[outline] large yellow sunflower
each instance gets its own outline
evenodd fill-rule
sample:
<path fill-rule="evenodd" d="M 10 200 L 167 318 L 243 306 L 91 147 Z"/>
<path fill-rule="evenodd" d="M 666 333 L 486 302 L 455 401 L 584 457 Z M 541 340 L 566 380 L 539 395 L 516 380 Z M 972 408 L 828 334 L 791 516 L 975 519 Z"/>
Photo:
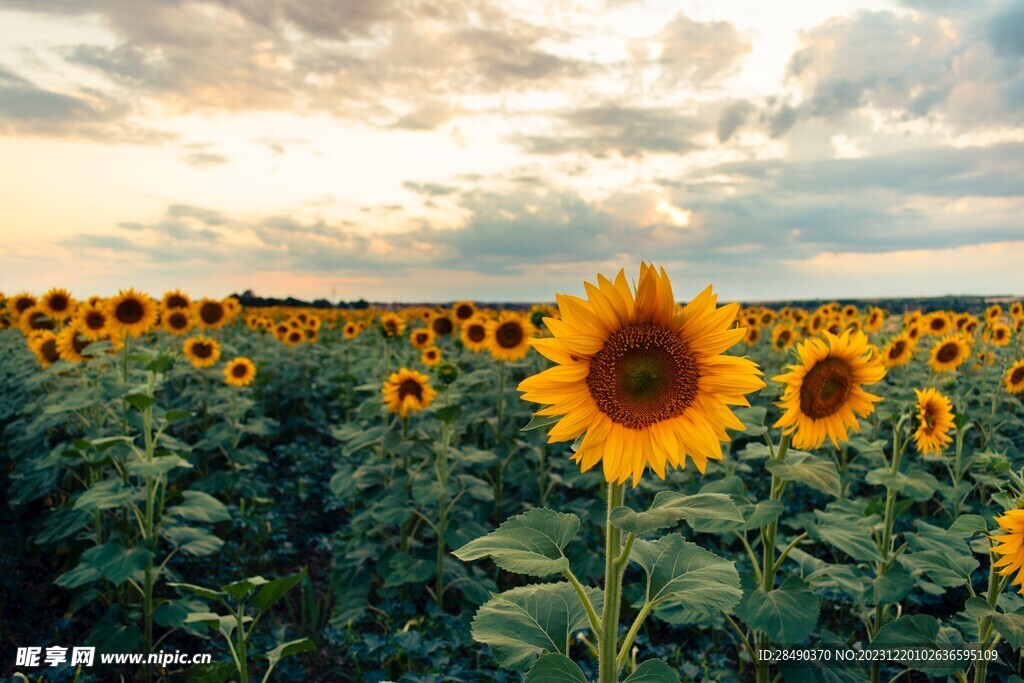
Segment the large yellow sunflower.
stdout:
<path fill-rule="evenodd" d="M 485 319 L 480 316 L 476 316 L 462 326 L 460 338 L 464 346 L 469 350 L 473 352 L 478 352 L 487 348 L 487 324 Z"/>
<path fill-rule="evenodd" d="M 1016 576 L 1011 583 L 1019 587 L 1019 591 L 1024 595 L 1024 509 L 1014 509 L 1008 511 L 1002 516 L 995 519 L 1003 532 L 1001 535 L 989 536 L 996 544 L 991 550 L 1002 557 L 994 562 L 994 567 L 999 568 L 1000 576 L 1007 576 L 1017 572 Z"/>
<path fill-rule="evenodd" d="M 490 321 L 487 326 L 487 341 L 492 357 L 500 361 L 516 361 L 524 358 L 529 348 L 530 338 L 536 333 L 532 323 L 515 313 L 508 311 L 501 313 L 498 319 Z"/>
<path fill-rule="evenodd" d="M 881 397 L 866 392 L 862 386 L 876 383 L 884 377 L 885 370 L 880 357 L 863 332 L 849 330 L 838 336 L 824 331 L 824 340 L 817 338 L 809 339 L 798 346 L 799 364 L 788 366 L 789 372 L 772 378 L 786 385 L 778 405 L 785 412 L 774 426 L 783 428 L 786 434 L 792 434 L 792 444 L 799 449 L 817 448 L 828 438 L 836 446 L 848 439 L 848 429 L 855 431 L 860 428 L 855 413 L 863 418 L 874 411 L 874 403 L 880 401 Z"/>
<path fill-rule="evenodd" d="M 221 355 L 220 346 L 216 341 L 200 335 L 189 339 L 184 342 L 183 348 L 183 352 L 186 357 L 193 366 L 198 369 L 206 368 L 215 364 Z"/>
<path fill-rule="evenodd" d="M 382 386 L 383 402 L 390 413 L 395 413 L 404 418 L 429 406 L 436 396 L 436 392 L 430 385 L 428 376 L 417 371 L 402 367 L 399 371 L 391 374 Z"/>
<path fill-rule="evenodd" d="M 937 311 L 928 315 L 925 320 L 924 326 L 927 333 L 934 336 L 940 336 L 949 333 L 953 325 L 951 318 L 948 312 L 944 311 Z"/>
<path fill-rule="evenodd" d="M 224 369 L 225 382 L 229 385 L 237 387 L 245 387 L 252 383 L 256 375 L 256 366 L 251 360 L 245 357 L 236 357 L 227 363 Z"/>
<path fill-rule="evenodd" d="M 157 318 L 157 303 L 146 294 L 137 292 L 133 289 L 119 291 L 118 295 L 107 300 L 106 306 L 108 330 L 111 335 L 121 337 L 129 336 L 138 337 L 151 329 Z"/>
<path fill-rule="evenodd" d="M 1024 358 L 1011 365 L 1006 372 L 1004 378 L 1004 387 L 1008 393 L 1017 394 L 1024 392 Z"/>
<path fill-rule="evenodd" d="M 38 305 L 50 319 L 60 323 L 71 317 L 74 313 L 75 303 L 69 292 L 61 288 L 53 288 L 40 298 Z"/>
<path fill-rule="evenodd" d="M 19 324 L 23 333 L 28 337 L 33 330 L 54 330 L 56 326 L 55 322 L 49 317 L 41 306 L 38 304 L 27 309 L 22 313 Z"/>
<path fill-rule="evenodd" d="M 73 324 L 82 334 L 86 338 L 92 341 L 98 341 L 106 338 L 109 332 L 108 325 L 108 314 L 105 306 L 102 301 L 97 304 L 84 304 L 78 308 Z"/>
<path fill-rule="evenodd" d="M 631 476 L 637 486 L 647 465 L 663 480 L 667 465 L 684 468 L 687 455 L 703 474 L 708 459 L 722 459 L 721 442 L 730 440 L 725 428 L 743 429 L 728 405 L 750 405 L 744 395 L 764 387 L 757 366 L 748 359 L 721 355 L 744 336 L 745 328 L 732 326 L 740 306 L 735 303 L 716 309 L 717 297 L 709 286 L 677 315 L 671 285 L 666 272 L 642 263 L 638 283 L 633 292 L 621 270 L 613 282 L 599 275 L 597 286 L 585 282 L 588 300 L 557 294 L 561 320 L 548 318 L 544 321 L 555 337 L 531 339 L 530 345 L 557 365 L 519 383 L 522 399 L 546 405 L 536 414 L 562 417 L 549 432 L 548 442 L 571 441 L 583 436 L 573 457 L 585 472 L 601 461 L 607 482 L 623 483 Z"/>
<path fill-rule="evenodd" d="M 937 372 L 943 372 L 955 370 L 970 356 L 970 346 L 961 334 L 955 334 L 944 337 L 933 345 L 928 363 L 931 368 Z"/>
<path fill-rule="evenodd" d="M 927 388 L 923 390 L 914 389 L 918 400 L 918 418 L 919 426 L 914 435 L 914 439 L 918 452 L 925 454 L 940 454 L 943 448 L 953 441 L 949 433 L 954 425 L 954 417 L 950 399 L 933 388 Z"/>

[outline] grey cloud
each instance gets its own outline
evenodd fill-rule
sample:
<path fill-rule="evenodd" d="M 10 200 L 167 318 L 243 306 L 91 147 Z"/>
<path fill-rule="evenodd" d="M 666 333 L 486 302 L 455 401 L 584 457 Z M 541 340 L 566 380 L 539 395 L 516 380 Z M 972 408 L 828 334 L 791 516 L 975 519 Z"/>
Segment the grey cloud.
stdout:
<path fill-rule="evenodd" d="M 730 105 L 724 109 L 719 117 L 717 131 L 717 135 L 719 142 L 726 143 L 744 123 L 754 109 L 754 105 L 746 101 L 740 101 Z"/>
<path fill-rule="evenodd" d="M 222 165 L 229 162 L 229 158 L 221 154 L 209 152 L 190 152 L 181 158 L 190 165 L 202 168 L 207 168 Z"/>
<path fill-rule="evenodd" d="M 988 28 L 988 38 L 997 54 L 1003 57 L 1011 57 L 1015 58 L 1024 56 L 1024 3 L 1019 2 L 1014 5 L 1009 6 L 991 19 Z"/>
<path fill-rule="evenodd" d="M 434 183 L 422 183 L 410 181 L 402 182 L 402 187 L 415 193 L 430 196 L 445 196 L 450 195 L 456 192 L 458 188 L 452 186 Z"/>
<path fill-rule="evenodd" d="M 661 53 L 659 61 L 670 82 L 686 81 L 699 85 L 722 75 L 737 65 L 751 50 L 751 42 L 727 21 L 697 22 L 680 13 L 662 31 L 658 37 L 661 44 Z"/>

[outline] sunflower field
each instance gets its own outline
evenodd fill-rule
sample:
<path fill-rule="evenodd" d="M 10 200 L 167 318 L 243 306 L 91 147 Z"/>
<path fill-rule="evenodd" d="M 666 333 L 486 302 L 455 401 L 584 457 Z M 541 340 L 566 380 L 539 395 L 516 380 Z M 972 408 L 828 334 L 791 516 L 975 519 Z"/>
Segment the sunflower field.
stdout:
<path fill-rule="evenodd" d="M 977 310 L 911 310 L 831 303 L 812 307 L 720 304 L 714 291 L 677 292 L 665 270 L 643 263 L 634 279 L 622 271 L 581 284 L 582 297 L 553 293 L 556 303 L 499 309 L 464 300 L 445 306 L 345 308 L 243 307 L 237 299 L 196 298 L 177 290 L 157 298 L 133 289 L 78 301 L 65 289 L 0 296 L 0 577 L 0 675 L 16 681 L 526 681 L 530 683 L 671 683 L 681 681 L 1024 681 L 1024 304 L 1008 300 Z M 74 661 L 77 648 L 94 649 L 96 661 Z"/>

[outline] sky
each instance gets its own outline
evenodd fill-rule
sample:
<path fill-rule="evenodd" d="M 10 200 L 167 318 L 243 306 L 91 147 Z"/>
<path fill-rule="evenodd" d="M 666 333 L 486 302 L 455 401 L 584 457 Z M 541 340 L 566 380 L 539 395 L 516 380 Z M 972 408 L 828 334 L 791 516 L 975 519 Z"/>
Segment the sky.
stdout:
<path fill-rule="evenodd" d="M 1024 0 L 593 0 L 0 0 L 0 293 L 65 286 L 78 296 L 108 295 L 131 285 L 157 295 L 172 287 L 215 297 L 252 288 L 258 295 L 377 301 L 550 301 L 556 292 L 583 293 L 582 281 L 623 269 L 635 278 L 641 259 L 665 266 L 682 300 L 711 284 L 727 300 L 1024 293 Z"/>

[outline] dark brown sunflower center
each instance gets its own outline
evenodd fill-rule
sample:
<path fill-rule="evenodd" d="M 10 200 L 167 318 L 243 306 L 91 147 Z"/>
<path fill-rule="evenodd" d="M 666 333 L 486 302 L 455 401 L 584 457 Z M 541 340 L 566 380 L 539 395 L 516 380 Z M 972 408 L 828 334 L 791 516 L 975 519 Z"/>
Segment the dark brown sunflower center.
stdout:
<path fill-rule="evenodd" d="M 1000 328 L 995 331 L 994 338 L 998 341 L 1002 341 L 1006 336 L 1006 330 L 1001 328 Z"/>
<path fill-rule="evenodd" d="M 934 429 L 936 421 L 935 408 L 930 402 L 925 407 L 922 419 L 924 425 L 929 432 Z"/>
<path fill-rule="evenodd" d="M 418 344 L 423 344 L 428 341 L 428 337 L 427 333 L 423 332 L 418 332 L 415 337 Z"/>
<path fill-rule="evenodd" d="M 486 336 L 486 330 L 484 326 L 480 325 L 470 325 L 467 331 L 467 337 L 475 343 L 482 342 Z"/>
<path fill-rule="evenodd" d="M 404 400 L 405 397 L 412 396 L 418 400 L 422 399 L 423 388 L 421 384 L 414 379 L 406 379 L 399 385 L 398 396 L 399 400 Z"/>
<path fill-rule="evenodd" d="M 906 346 L 906 342 L 902 340 L 897 340 L 899 341 L 894 342 L 890 350 L 889 355 L 890 359 L 894 359 L 898 358 L 902 355 L 904 351 Z"/>
<path fill-rule="evenodd" d="M 959 357 L 959 347 L 954 343 L 948 343 L 941 346 L 936 355 L 936 359 L 940 362 L 945 363 L 951 362 L 955 360 Z"/>
<path fill-rule="evenodd" d="M 192 347 L 192 352 L 197 358 L 204 359 L 210 358 L 213 352 L 213 348 L 211 344 L 204 342 L 197 342 Z"/>
<path fill-rule="evenodd" d="M 457 306 L 455 313 L 456 317 L 460 320 L 466 320 L 473 316 L 474 310 L 471 306 L 464 304 Z"/>
<path fill-rule="evenodd" d="M 435 318 L 432 322 L 432 328 L 437 335 L 442 336 L 451 334 L 454 328 L 452 321 L 447 316 Z"/>
<path fill-rule="evenodd" d="M 168 321 L 169 326 L 177 331 L 188 327 L 188 316 L 182 313 L 174 313 L 169 316 Z"/>
<path fill-rule="evenodd" d="M 65 312 L 69 307 L 70 303 L 68 298 L 61 294 L 56 294 L 50 297 L 49 304 L 50 309 L 55 312 Z"/>
<path fill-rule="evenodd" d="M 200 308 L 199 314 L 201 319 L 207 324 L 217 324 L 224 316 L 224 309 L 222 305 L 216 302 L 205 302 Z"/>
<path fill-rule="evenodd" d="M 779 347 L 784 347 L 789 341 L 792 334 L 788 331 L 784 331 L 779 334 L 775 344 Z"/>
<path fill-rule="evenodd" d="M 96 331 L 102 330 L 106 323 L 106 317 L 102 312 L 93 310 L 87 313 L 84 320 L 86 326 L 89 330 Z"/>
<path fill-rule="evenodd" d="M 290 333 L 289 337 L 291 341 L 296 342 L 300 341 L 303 337 L 303 334 L 299 331 L 294 331 Z"/>
<path fill-rule="evenodd" d="M 248 372 L 248 367 L 242 363 L 238 363 L 233 366 L 232 371 L 233 376 L 237 378 L 243 378 L 247 376 Z"/>
<path fill-rule="evenodd" d="M 189 304 L 188 300 L 179 295 L 172 295 L 167 298 L 166 304 L 167 308 L 174 309 L 188 308 Z"/>
<path fill-rule="evenodd" d="M 1010 377 L 1010 383 L 1016 385 L 1024 381 L 1024 366 L 1014 369 Z"/>
<path fill-rule="evenodd" d="M 939 331 L 946 327 L 946 323 L 944 319 L 940 318 L 936 318 L 930 322 L 930 326 L 932 330 Z"/>
<path fill-rule="evenodd" d="M 35 304 L 35 300 L 28 298 L 19 298 L 15 304 L 15 308 L 19 314 L 23 313 L 26 310 L 31 307 Z"/>
<path fill-rule="evenodd" d="M 30 314 L 29 323 L 30 329 L 37 330 L 53 330 L 55 326 L 54 322 L 47 317 L 45 313 L 38 311 Z"/>
<path fill-rule="evenodd" d="M 120 302 L 115 309 L 115 316 L 118 321 L 123 324 L 132 324 L 140 322 L 143 318 L 145 314 L 145 306 L 138 300 L 131 297 Z"/>
<path fill-rule="evenodd" d="M 694 401 L 698 393 L 699 365 L 686 344 L 670 329 L 650 322 L 632 324 L 611 334 L 602 349 L 591 358 L 589 374 L 586 379 L 587 386 L 598 407 L 614 422 L 631 429 L 642 429 L 650 425 L 682 414 Z"/>
<path fill-rule="evenodd" d="M 507 321 L 498 326 L 495 332 L 495 339 L 498 345 L 503 348 L 508 349 L 516 348 L 522 343 L 524 336 L 524 332 L 522 326 L 516 321 Z"/>
<path fill-rule="evenodd" d="M 60 358 L 55 339 L 47 339 L 41 346 L 40 348 L 42 356 L 51 364 L 57 362 Z"/>
<path fill-rule="evenodd" d="M 832 415 L 844 406 L 854 386 L 853 372 L 848 363 L 838 358 L 825 358 L 812 367 L 807 373 L 800 388 L 800 408 L 803 413 L 813 419 L 820 419 Z"/>

